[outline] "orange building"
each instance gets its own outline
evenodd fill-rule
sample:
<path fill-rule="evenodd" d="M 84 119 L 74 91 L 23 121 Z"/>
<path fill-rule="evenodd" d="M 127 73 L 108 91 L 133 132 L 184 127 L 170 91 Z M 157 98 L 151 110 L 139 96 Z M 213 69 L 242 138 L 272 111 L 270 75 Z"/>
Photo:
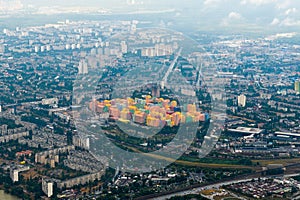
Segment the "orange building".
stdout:
<path fill-rule="evenodd" d="M 102 113 L 105 106 L 103 104 L 99 103 L 100 104 L 97 104 L 96 108 L 96 112 L 101 113 Z"/>
<path fill-rule="evenodd" d="M 95 111 L 97 103 L 94 99 L 93 101 L 89 103 L 89 108 L 90 110 Z"/>
<path fill-rule="evenodd" d="M 173 126 L 174 125 L 178 126 L 180 122 L 180 113 L 176 112 L 177 113 L 174 113 L 170 116 L 173 116 L 171 118 L 171 122 L 173 122 Z"/>
<path fill-rule="evenodd" d="M 34 151 L 28 150 L 24 151 L 18 152 L 16 154 L 17 157 L 22 156 L 31 156 L 33 152 Z"/>
<path fill-rule="evenodd" d="M 172 107 L 177 107 L 177 102 L 176 101 L 172 101 L 171 104 Z"/>
<path fill-rule="evenodd" d="M 123 109 L 120 114 L 121 119 L 126 120 L 131 120 L 131 115 L 128 109 Z"/>
<path fill-rule="evenodd" d="M 110 117 L 111 115 L 113 118 L 117 118 L 117 120 L 120 116 L 120 111 L 115 107 L 110 107 L 109 110 Z"/>
<path fill-rule="evenodd" d="M 202 113 L 201 115 L 200 113 L 199 120 L 200 121 L 204 122 L 205 120 L 205 114 Z"/>
<path fill-rule="evenodd" d="M 160 123 L 160 120 L 156 118 L 152 117 L 149 115 L 148 114 L 147 121 L 147 126 L 158 127 L 159 127 Z"/>
<path fill-rule="evenodd" d="M 135 112 L 134 118 L 134 122 L 142 124 L 145 123 L 146 118 L 146 114 L 143 112 L 137 112 L 136 114 Z"/>

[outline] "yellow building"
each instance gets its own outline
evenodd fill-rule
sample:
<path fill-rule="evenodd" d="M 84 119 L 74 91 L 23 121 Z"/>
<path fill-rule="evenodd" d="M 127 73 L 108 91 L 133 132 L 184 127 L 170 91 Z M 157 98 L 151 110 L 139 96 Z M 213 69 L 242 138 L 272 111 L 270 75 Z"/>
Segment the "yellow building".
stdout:
<path fill-rule="evenodd" d="M 172 107 L 177 107 L 177 102 L 176 101 L 172 101 L 171 104 Z"/>
<path fill-rule="evenodd" d="M 194 104 L 188 104 L 187 107 L 187 111 L 191 113 L 197 112 L 196 111 L 196 105 Z"/>

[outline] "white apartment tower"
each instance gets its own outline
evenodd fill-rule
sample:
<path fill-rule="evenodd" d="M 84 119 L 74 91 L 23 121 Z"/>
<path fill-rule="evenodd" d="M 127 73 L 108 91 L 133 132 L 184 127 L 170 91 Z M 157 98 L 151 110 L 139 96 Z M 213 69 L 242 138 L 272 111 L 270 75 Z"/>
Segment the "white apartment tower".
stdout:
<path fill-rule="evenodd" d="M 88 74 L 88 65 L 86 61 L 82 60 L 79 62 L 78 70 L 78 74 Z"/>
<path fill-rule="evenodd" d="M 128 52 L 128 47 L 125 41 L 122 41 L 121 44 L 121 51 L 123 54 Z"/>
<path fill-rule="evenodd" d="M 51 197 L 53 194 L 53 182 L 51 180 L 47 179 L 42 179 L 42 191 L 45 193 L 47 197 Z"/>
<path fill-rule="evenodd" d="M 243 94 L 242 94 L 238 96 L 238 106 L 243 107 L 247 106 L 246 105 L 246 96 Z"/>

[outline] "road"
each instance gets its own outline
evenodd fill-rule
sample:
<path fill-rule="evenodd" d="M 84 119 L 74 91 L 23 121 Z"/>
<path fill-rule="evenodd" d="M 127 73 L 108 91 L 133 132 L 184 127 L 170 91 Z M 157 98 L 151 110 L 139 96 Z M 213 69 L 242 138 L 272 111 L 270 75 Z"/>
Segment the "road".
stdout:
<path fill-rule="evenodd" d="M 254 178 L 245 178 L 247 179 L 243 179 L 228 181 L 220 183 L 213 184 L 211 185 L 203 186 L 196 188 L 180 192 L 171 194 L 158 197 L 153 198 L 149 198 L 149 200 L 165 200 L 175 196 L 182 196 L 190 194 L 198 194 L 203 190 L 211 189 L 216 188 L 222 187 L 222 186 L 226 185 L 230 185 L 236 183 L 247 182 L 252 180 Z M 300 174 L 288 174 L 286 175 L 282 176 L 286 178 L 287 178 L 300 175 Z M 299 199 L 300 197 L 300 196 L 298 197 Z"/>
<path fill-rule="evenodd" d="M 182 50 L 182 48 L 180 48 L 177 54 L 176 55 L 176 56 L 171 64 L 162 80 L 164 84 L 164 86 L 167 82 L 168 77 L 172 71 L 174 67 L 177 62 L 178 59 L 181 54 Z"/>
<path fill-rule="evenodd" d="M 5 108 L 17 106 L 24 106 L 37 105 L 43 102 L 41 101 L 34 101 L 32 102 L 27 102 L 19 103 L 11 104 L 3 105 L 3 108 Z"/>

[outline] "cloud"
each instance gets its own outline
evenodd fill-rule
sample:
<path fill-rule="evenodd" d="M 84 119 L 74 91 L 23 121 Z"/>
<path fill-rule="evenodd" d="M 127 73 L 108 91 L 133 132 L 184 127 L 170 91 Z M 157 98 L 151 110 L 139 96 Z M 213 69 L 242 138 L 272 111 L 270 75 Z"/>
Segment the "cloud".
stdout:
<path fill-rule="evenodd" d="M 249 5 L 261 6 L 270 4 L 274 6 L 274 8 L 279 9 L 279 10 L 286 9 L 292 6 L 293 5 L 298 5 L 299 7 L 299 3 L 298 1 L 284 0 L 242 0 L 241 3 L 242 5 L 251 4 Z"/>
<path fill-rule="evenodd" d="M 236 12 L 230 12 L 228 15 L 228 19 L 239 20 L 237 19 L 242 19 L 242 18 L 241 14 L 240 14 Z"/>
<path fill-rule="evenodd" d="M 298 19 L 297 19 L 290 17 L 286 17 L 286 18 L 281 20 L 277 18 L 274 18 L 272 22 L 269 24 L 272 26 L 289 27 L 294 26 L 300 26 L 300 20 Z"/>
<path fill-rule="evenodd" d="M 300 26 L 300 20 L 299 20 L 292 18 L 288 17 L 283 20 L 282 21 L 280 24 L 282 26 L 290 26 L 288 27 L 293 26 Z"/>
<path fill-rule="evenodd" d="M 272 22 L 271 21 L 270 25 L 274 26 L 279 24 L 280 22 L 281 21 L 277 18 L 274 18 Z"/>
<path fill-rule="evenodd" d="M 235 24 L 241 21 L 243 18 L 241 14 L 237 12 L 231 12 L 222 20 L 221 25 L 223 26 L 227 26 L 231 24 Z"/>
<path fill-rule="evenodd" d="M 202 3 L 206 6 L 214 6 L 222 2 L 222 0 L 206 0 Z"/>
<path fill-rule="evenodd" d="M 22 9 L 24 7 L 21 1 L 19 0 L 0 0 L 0 11 L 4 11 L 6 12 L 10 11 L 14 11 Z"/>
<path fill-rule="evenodd" d="M 297 9 L 295 8 L 290 8 L 285 11 L 285 15 L 289 15 L 297 12 Z"/>
<path fill-rule="evenodd" d="M 267 40 L 275 40 L 281 38 L 291 38 L 297 35 L 297 33 L 295 32 L 292 32 L 288 33 L 280 33 L 273 35 L 271 35 L 265 38 Z"/>
<path fill-rule="evenodd" d="M 242 0 L 241 3 L 243 5 L 248 4 L 252 4 L 257 6 L 273 3 L 278 1 L 276 0 Z"/>
<path fill-rule="evenodd" d="M 289 0 L 280 0 L 282 1 L 278 0 L 276 4 L 276 8 L 279 9 L 286 9 L 292 5 L 291 1 Z"/>

